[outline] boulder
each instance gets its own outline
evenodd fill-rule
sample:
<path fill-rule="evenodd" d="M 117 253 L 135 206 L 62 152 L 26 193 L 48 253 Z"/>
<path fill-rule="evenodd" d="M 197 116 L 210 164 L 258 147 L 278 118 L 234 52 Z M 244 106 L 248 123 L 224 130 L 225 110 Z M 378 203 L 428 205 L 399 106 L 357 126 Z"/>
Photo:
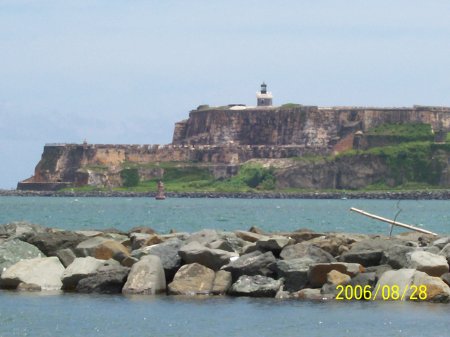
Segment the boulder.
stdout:
<path fill-rule="evenodd" d="M 441 274 L 441 279 L 448 285 L 450 286 L 450 273 L 446 273 L 442 275 Z"/>
<path fill-rule="evenodd" d="M 155 230 L 149 227 L 143 226 L 136 226 L 138 227 L 134 227 L 127 232 L 128 237 L 129 236 L 134 233 L 154 234 L 156 233 Z"/>
<path fill-rule="evenodd" d="M 232 253 L 224 250 L 214 249 L 208 248 L 195 241 L 194 241 L 180 248 L 178 253 L 182 259 L 184 261 L 188 264 L 193 263 L 198 263 L 203 265 L 214 270 L 218 270 L 224 265 L 230 262 L 231 257 L 237 258 L 239 255 L 236 253 Z"/>
<path fill-rule="evenodd" d="M 383 273 L 389 270 L 392 270 L 392 267 L 389 265 L 384 264 L 377 266 L 367 267 L 365 273 L 369 273 L 374 272 L 377 280 L 380 278 Z"/>
<path fill-rule="evenodd" d="M 166 283 L 170 283 L 172 280 L 176 272 L 181 266 L 181 258 L 178 253 L 179 250 L 183 244 L 183 242 L 177 238 L 173 238 L 166 241 L 155 245 L 142 248 L 138 250 L 132 252 L 132 256 L 139 259 L 143 256 L 148 255 L 154 255 L 159 257 L 162 263 L 165 272 L 166 278 Z"/>
<path fill-rule="evenodd" d="M 291 295 L 292 298 L 296 298 L 302 300 L 306 300 L 321 301 L 329 299 L 328 297 L 321 293 L 321 289 L 316 289 L 306 288 L 292 294 Z"/>
<path fill-rule="evenodd" d="M 204 266 L 197 263 L 188 264 L 181 267 L 174 276 L 174 280 L 168 285 L 169 293 L 175 295 L 187 295 L 208 294 L 212 291 L 215 275 L 214 271 Z"/>
<path fill-rule="evenodd" d="M 427 252 L 423 251 L 414 251 L 407 254 L 407 268 L 413 268 L 426 273 L 431 276 L 436 276 L 438 277 L 445 273 L 449 272 L 449 266 L 445 257 Z"/>
<path fill-rule="evenodd" d="M 148 239 L 154 236 L 155 236 L 155 234 L 139 233 L 131 233 L 130 236 L 131 248 L 132 250 L 136 250 L 142 247 L 148 246 L 146 243 Z"/>
<path fill-rule="evenodd" d="M 408 245 L 412 244 L 411 243 L 415 246 L 422 247 L 428 246 L 433 241 L 437 238 L 436 237 L 432 235 L 417 232 L 411 231 L 407 231 L 409 232 L 405 232 L 395 235 L 394 238 L 400 239 L 404 241 Z"/>
<path fill-rule="evenodd" d="M 380 264 L 386 264 L 391 266 L 392 268 L 397 269 L 405 268 L 407 265 L 407 254 L 417 249 L 414 247 L 396 244 L 395 245 L 390 246 L 385 250 L 383 251 L 383 255 Z"/>
<path fill-rule="evenodd" d="M 95 237 L 84 241 L 80 243 L 76 246 L 75 251 L 76 255 L 82 257 L 91 256 L 100 259 L 107 260 L 112 258 L 118 260 L 119 262 L 125 258 L 130 255 L 128 249 L 123 245 L 116 241 L 109 239 L 101 237 Z"/>
<path fill-rule="evenodd" d="M 384 252 L 380 250 L 376 250 L 354 251 L 350 250 L 340 256 L 339 261 L 351 263 L 358 263 L 366 267 L 379 265 Z"/>
<path fill-rule="evenodd" d="M 186 240 L 185 243 L 188 244 L 194 242 L 194 241 L 204 246 L 210 243 L 218 240 L 222 238 L 216 230 L 207 229 L 203 229 L 203 230 L 196 232 L 192 233 Z"/>
<path fill-rule="evenodd" d="M 296 242 L 294 243 L 298 243 L 311 240 L 318 237 L 325 236 L 325 234 L 323 233 L 313 232 L 312 230 L 306 229 L 300 229 L 293 232 L 288 235 L 291 238 Z"/>
<path fill-rule="evenodd" d="M 350 275 L 344 274 L 336 270 L 331 270 L 327 275 L 327 283 L 330 284 L 337 286 L 338 285 L 349 282 L 351 279 Z"/>
<path fill-rule="evenodd" d="M 6 269 L 1 275 L 0 284 L 2 287 L 9 288 L 16 288 L 21 283 L 35 284 L 39 286 L 44 290 L 60 290 L 62 285 L 61 278 L 64 271 L 64 268 L 57 257 L 46 257 L 44 258 L 36 258 L 20 261 Z"/>
<path fill-rule="evenodd" d="M 239 277 L 237 281 L 233 283 L 228 293 L 234 296 L 264 297 L 275 297 L 276 293 L 278 292 L 282 285 L 282 280 L 275 280 L 269 277 L 258 275 L 250 276 L 244 275 Z"/>
<path fill-rule="evenodd" d="M 20 283 L 19 284 L 16 289 L 18 291 L 33 292 L 37 292 L 42 291 L 42 289 L 40 285 L 29 283 L 22 283 L 24 282 Z"/>
<path fill-rule="evenodd" d="M 62 289 L 67 290 L 74 290 L 80 280 L 94 273 L 106 262 L 103 260 L 96 259 L 92 257 L 85 257 L 83 258 L 76 258 L 67 268 L 64 272 L 61 278 L 63 284 Z"/>
<path fill-rule="evenodd" d="M 234 232 L 237 237 L 245 241 L 253 243 L 257 242 L 259 240 L 266 238 L 266 235 L 264 235 L 247 231 L 238 230 Z"/>
<path fill-rule="evenodd" d="M 160 258 L 154 255 L 143 256 L 140 261 L 134 264 L 131 269 L 126 282 L 122 290 L 122 294 L 140 294 L 153 295 L 165 292 L 166 288 L 166 283 L 164 271 Z"/>
<path fill-rule="evenodd" d="M 13 265 L 21 260 L 34 258 L 45 257 L 45 255 L 36 247 L 30 244 L 17 239 L 11 239 L 13 240 L 8 240 L 0 244 L 0 274 L 9 267 Z"/>
<path fill-rule="evenodd" d="M 76 256 L 72 250 L 73 249 L 68 248 L 64 248 L 66 249 L 63 249 L 56 251 L 56 255 L 60 260 L 61 262 L 66 268 L 75 260 Z"/>
<path fill-rule="evenodd" d="M 363 287 L 368 285 L 372 287 L 372 290 L 375 285 L 378 279 L 377 274 L 374 272 L 367 272 L 367 269 L 365 273 L 360 273 L 355 276 L 348 282 L 345 283 L 353 287 L 357 285 L 359 285 Z"/>
<path fill-rule="evenodd" d="M 243 255 L 237 259 L 222 267 L 223 270 L 230 271 L 233 277 L 233 280 L 237 280 L 240 276 L 245 275 L 251 276 L 258 275 L 269 276 L 273 274 L 272 270 L 269 267 L 271 264 L 277 262 L 272 252 L 263 253 L 256 251 L 251 253 Z"/>
<path fill-rule="evenodd" d="M 130 269 L 126 267 L 121 266 L 119 264 L 115 265 L 110 265 L 105 267 L 101 267 L 93 274 L 87 277 L 80 280 L 77 285 L 76 291 L 82 293 L 88 293 L 111 294 L 121 293 L 123 287 L 125 283 Z"/>
<path fill-rule="evenodd" d="M 330 254 L 334 257 L 340 255 L 343 251 L 347 250 L 350 245 L 356 241 L 354 240 L 360 237 L 353 236 L 349 234 L 331 233 L 325 236 L 317 237 L 311 240 L 307 241 L 307 243 L 312 244 L 324 250 Z"/>
<path fill-rule="evenodd" d="M 262 252 L 271 251 L 276 255 L 279 255 L 282 249 L 290 243 L 292 242 L 291 239 L 283 236 L 271 235 L 273 236 L 263 238 L 256 241 L 256 248 Z"/>
<path fill-rule="evenodd" d="M 47 256 L 56 256 L 56 252 L 61 249 L 68 248 L 72 249 L 87 238 L 86 236 L 69 231 L 56 231 L 52 232 L 47 232 L 39 233 L 29 236 L 26 240 L 27 242 L 37 247 Z"/>
<path fill-rule="evenodd" d="M 414 269 L 401 269 L 397 270 L 386 271 L 381 277 L 373 291 L 373 295 L 374 297 L 377 289 L 381 289 L 385 286 L 392 288 L 394 286 L 399 286 L 400 298 L 396 300 L 409 300 L 415 289 L 411 286 L 420 287 L 426 287 L 426 300 L 436 302 L 448 302 L 450 298 L 450 289 L 448 285 L 438 277 L 429 276 L 428 274 Z M 383 297 L 379 292 L 375 300 L 383 300 Z M 414 295 L 419 299 L 419 293 L 417 290 Z M 404 292 L 406 296 L 402 296 Z"/>
<path fill-rule="evenodd" d="M 344 284 L 350 282 L 351 278 L 347 275 L 335 270 L 331 270 L 327 275 L 327 282 L 322 286 L 321 291 L 322 294 L 328 294 L 333 297 L 337 294 L 339 290 L 337 288 L 338 285 Z"/>
<path fill-rule="evenodd" d="M 386 251 L 394 245 L 401 245 L 406 246 L 407 244 L 405 241 L 397 238 L 379 237 L 371 238 L 355 242 L 350 247 L 352 252 L 378 250 L 382 251 Z"/>
<path fill-rule="evenodd" d="M 220 240 L 214 241 L 208 244 L 207 243 L 207 247 L 213 249 L 217 249 L 226 251 L 231 252 L 235 252 L 235 251 L 232 245 L 228 241 L 221 239 Z"/>
<path fill-rule="evenodd" d="M 126 267 L 130 267 L 130 268 L 136 263 L 140 260 L 131 256 L 125 256 L 120 262 L 121 265 Z"/>
<path fill-rule="evenodd" d="M 13 239 L 18 239 L 23 241 L 31 235 L 35 235 L 39 233 L 43 233 L 49 230 L 48 228 L 39 225 L 26 222 L 10 222 L 12 223 L 4 224 L 0 225 L 0 237 L 3 237 Z"/>
<path fill-rule="evenodd" d="M 408 269 L 402 268 L 404 269 L 386 271 L 382 275 L 378 281 L 376 286 L 373 291 L 373 296 L 375 296 L 378 286 L 381 290 L 383 286 L 393 287 L 391 286 L 398 286 L 403 294 L 405 287 L 409 287 L 412 283 L 413 278 L 416 271 L 415 269 Z M 382 300 L 382 296 L 377 296 L 374 300 Z M 408 298 L 405 296 L 404 301 Z"/>
<path fill-rule="evenodd" d="M 442 237 L 432 242 L 431 245 L 438 247 L 439 249 L 443 249 L 446 245 L 450 243 L 450 236 L 445 236 L 447 237 Z"/>
<path fill-rule="evenodd" d="M 299 259 L 282 260 L 278 260 L 273 264 L 270 267 L 276 274 L 279 278 L 284 278 L 284 289 L 289 292 L 295 292 L 302 289 L 306 286 L 308 282 L 308 278 L 309 266 L 316 262 L 308 258 L 297 258 Z"/>
<path fill-rule="evenodd" d="M 445 257 L 448 263 L 450 263 L 450 243 L 446 245 L 441 249 L 443 250 L 440 250 L 438 254 Z"/>
<path fill-rule="evenodd" d="M 353 263 L 336 262 L 332 263 L 320 263 L 314 264 L 310 266 L 308 276 L 308 280 L 310 285 L 315 288 L 322 287 L 327 281 L 327 275 L 331 270 L 336 270 L 352 277 L 356 275 L 360 272 L 364 272 L 364 268 L 359 264 Z"/>
<path fill-rule="evenodd" d="M 327 263 L 336 261 L 334 257 L 331 254 L 316 246 L 308 243 L 304 242 L 293 245 L 286 246 L 280 253 L 280 258 L 285 260 L 301 258 L 307 258 L 312 260 L 318 263 Z"/>
<path fill-rule="evenodd" d="M 232 277 L 231 273 L 223 270 L 220 270 L 216 272 L 215 277 L 212 288 L 211 293 L 215 295 L 221 295 L 226 293 L 230 287 L 232 283 Z"/>

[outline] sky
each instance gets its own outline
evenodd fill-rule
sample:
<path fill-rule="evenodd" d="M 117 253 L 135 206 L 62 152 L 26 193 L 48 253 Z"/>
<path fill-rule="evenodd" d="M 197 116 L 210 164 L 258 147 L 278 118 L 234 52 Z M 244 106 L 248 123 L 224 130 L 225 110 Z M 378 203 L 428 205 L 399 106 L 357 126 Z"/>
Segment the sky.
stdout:
<path fill-rule="evenodd" d="M 374 1 L 352 0 L 258 0 L 193 0 L 187 1 L 163 0 L 0 0 L 0 188 L 15 188 L 18 181 L 30 177 L 41 156 L 45 143 L 81 143 L 85 139 L 90 143 L 135 144 L 166 144 L 171 142 L 174 123 L 187 118 L 189 111 L 202 104 L 221 106 L 233 103 L 256 105 L 255 94 L 263 80 L 274 95 L 274 104 L 294 103 L 323 106 L 344 105 L 373 106 L 450 105 L 450 0 L 380 0 Z"/>

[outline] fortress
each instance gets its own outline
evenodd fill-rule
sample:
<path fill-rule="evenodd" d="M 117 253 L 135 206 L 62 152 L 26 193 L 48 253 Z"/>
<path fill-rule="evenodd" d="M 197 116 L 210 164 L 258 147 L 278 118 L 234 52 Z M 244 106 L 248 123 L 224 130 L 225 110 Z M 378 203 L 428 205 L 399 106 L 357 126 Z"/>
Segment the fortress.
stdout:
<path fill-rule="evenodd" d="M 164 170 L 158 164 L 168 162 L 181 165 L 193 164 L 208 167 L 216 178 L 229 177 L 236 173 L 241 165 L 250 160 L 259 160 L 263 163 L 286 168 L 287 163 L 284 159 L 321 155 L 325 156 L 339 153 L 366 144 L 363 137 L 367 131 L 382 124 L 420 123 L 430 125 L 434 133 L 445 133 L 450 131 L 450 107 L 419 106 L 395 108 L 357 107 L 328 107 L 306 106 L 298 104 L 272 105 L 272 94 L 267 91 L 267 86 L 263 83 L 258 93 L 256 106 L 234 105 L 219 107 L 200 106 L 189 113 L 189 118 L 175 124 L 172 144 L 166 145 L 125 145 L 103 144 L 46 144 L 40 161 L 36 166 L 34 176 L 19 183 L 17 189 L 28 190 L 56 190 L 64 187 L 89 185 L 112 187 L 121 185 L 120 173 L 125 165 L 138 165 L 141 179 L 149 179 L 164 176 Z M 360 186 L 342 185 L 346 175 L 358 179 L 351 168 L 344 168 L 351 163 L 342 163 L 342 168 L 331 168 L 330 177 L 321 177 L 320 167 L 312 167 L 304 168 L 305 172 L 296 170 L 296 175 L 311 176 L 311 184 L 306 184 L 305 188 L 351 188 Z"/>

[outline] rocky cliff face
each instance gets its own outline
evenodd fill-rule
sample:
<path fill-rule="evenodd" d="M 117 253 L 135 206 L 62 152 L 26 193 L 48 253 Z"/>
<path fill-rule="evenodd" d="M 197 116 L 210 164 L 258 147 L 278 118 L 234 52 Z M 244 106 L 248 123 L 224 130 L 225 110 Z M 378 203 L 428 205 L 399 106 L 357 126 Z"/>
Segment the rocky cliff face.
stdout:
<path fill-rule="evenodd" d="M 194 110 L 189 114 L 189 119 L 176 124 L 173 140 L 173 144 L 190 145 L 214 145 L 218 146 L 230 144 L 249 145 L 272 145 L 277 146 L 296 145 L 321 151 L 325 153 L 343 138 L 359 130 L 364 131 L 381 124 L 388 123 L 423 123 L 430 124 L 434 130 L 450 130 L 450 108 L 425 107 L 401 108 L 360 108 L 350 107 L 320 108 L 312 106 L 299 106 L 290 108 L 277 107 L 257 108 L 250 108 L 241 110 L 221 109 Z"/>
<path fill-rule="evenodd" d="M 163 162 L 198 163 L 209 165 L 215 176 L 222 177 L 235 173 L 240 164 L 252 159 L 267 159 L 277 161 L 284 158 L 299 157 L 307 155 L 328 155 L 332 153 L 344 151 L 351 148 L 355 132 L 364 131 L 383 123 L 412 123 L 417 122 L 430 124 L 434 130 L 450 131 L 450 108 L 419 107 L 394 109 L 342 107 L 338 108 L 320 108 L 313 106 L 288 106 L 290 107 L 228 108 L 202 109 L 191 111 L 189 118 L 176 124 L 172 144 L 163 146 L 153 145 L 50 144 L 45 146 L 41 160 L 36 167 L 34 176 L 20 183 L 18 189 L 55 189 L 60 187 L 88 185 L 117 186 L 121 184 L 120 171 L 125 163 L 141 165 L 154 164 Z M 374 182 L 386 173 L 386 165 L 378 158 L 354 158 L 340 161 L 311 163 L 299 161 L 278 173 L 278 187 L 329 188 L 358 188 Z M 139 174 L 145 179 L 162 176 L 163 172 L 150 169 L 140 169 Z"/>

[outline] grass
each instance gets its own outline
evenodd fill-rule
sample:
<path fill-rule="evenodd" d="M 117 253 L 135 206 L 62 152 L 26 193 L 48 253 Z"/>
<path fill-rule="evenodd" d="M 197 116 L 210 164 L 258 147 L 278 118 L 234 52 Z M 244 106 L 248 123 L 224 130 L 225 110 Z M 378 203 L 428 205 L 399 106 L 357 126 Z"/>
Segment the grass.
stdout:
<path fill-rule="evenodd" d="M 405 123 L 401 124 L 383 124 L 371 129 L 366 132 L 366 136 L 371 137 L 382 137 L 389 141 L 398 143 L 402 142 L 423 141 L 433 141 L 434 137 L 431 126 L 430 124 L 416 123 Z"/>

